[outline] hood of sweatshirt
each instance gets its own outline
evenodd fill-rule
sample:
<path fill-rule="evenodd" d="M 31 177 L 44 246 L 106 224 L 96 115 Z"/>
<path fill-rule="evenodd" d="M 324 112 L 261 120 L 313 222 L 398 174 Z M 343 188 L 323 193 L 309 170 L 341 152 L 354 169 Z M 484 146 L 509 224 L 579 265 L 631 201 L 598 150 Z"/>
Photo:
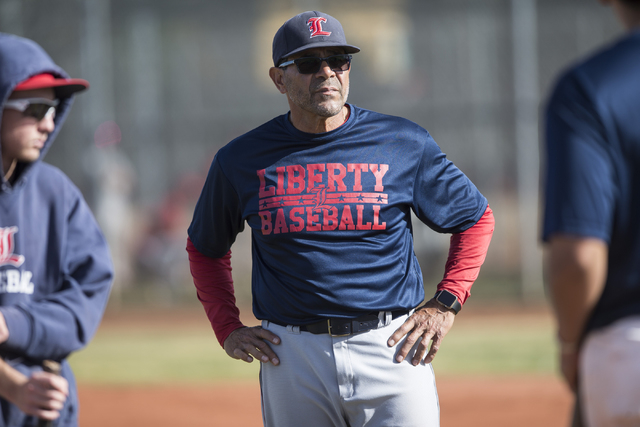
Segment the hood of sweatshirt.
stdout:
<path fill-rule="evenodd" d="M 66 72 L 52 61 L 49 55 L 35 42 L 21 37 L 0 32 L 0 104 L 4 105 L 16 86 L 23 81 L 36 75 L 48 73 L 60 78 L 69 78 Z M 72 104 L 73 96 L 69 96 L 65 98 L 59 98 L 59 103 L 54 121 L 55 128 L 46 141 L 38 159 L 31 163 L 18 163 L 15 173 L 19 176 L 12 187 L 4 178 L 4 174 L 0 174 L 0 193 L 19 190 L 23 185 L 30 172 L 45 156 L 66 118 Z M 4 110 L 0 108 L 0 127 L 2 116 Z M 2 156 L 0 152 L 0 166 L 2 163 Z M 2 143 L 0 134 L 0 144 Z"/>

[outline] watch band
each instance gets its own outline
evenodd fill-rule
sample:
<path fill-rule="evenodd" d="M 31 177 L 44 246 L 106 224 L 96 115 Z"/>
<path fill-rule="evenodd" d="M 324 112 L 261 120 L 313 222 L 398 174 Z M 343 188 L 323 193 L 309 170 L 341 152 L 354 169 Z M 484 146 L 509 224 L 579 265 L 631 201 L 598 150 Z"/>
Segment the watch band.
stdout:
<path fill-rule="evenodd" d="M 452 293 L 446 290 L 441 290 L 436 292 L 434 299 L 443 306 L 453 310 L 456 315 L 461 309 L 462 307 L 457 297 Z"/>

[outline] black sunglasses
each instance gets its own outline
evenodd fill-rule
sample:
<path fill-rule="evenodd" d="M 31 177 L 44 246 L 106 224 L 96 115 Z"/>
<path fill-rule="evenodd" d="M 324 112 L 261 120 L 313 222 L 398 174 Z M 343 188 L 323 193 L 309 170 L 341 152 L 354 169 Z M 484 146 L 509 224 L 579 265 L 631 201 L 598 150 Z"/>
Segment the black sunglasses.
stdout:
<path fill-rule="evenodd" d="M 336 71 L 345 71 L 349 70 L 352 57 L 352 55 L 346 54 L 338 54 L 340 55 L 335 55 L 324 58 L 316 57 L 304 57 L 284 62 L 278 66 L 284 68 L 294 63 L 301 74 L 316 74 L 320 69 L 322 62 L 326 61 L 331 70 Z"/>
<path fill-rule="evenodd" d="M 30 117 L 34 118 L 38 121 L 40 121 L 46 117 L 50 117 L 53 119 L 55 116 L 56 108 L 59 102 L 58 100 L 52 100 L 45 98 L 26 98 L 22 99 L 7 100 L 3 106 L 3 108 L 16 110 L 21 112 L 26 117 Z"/>

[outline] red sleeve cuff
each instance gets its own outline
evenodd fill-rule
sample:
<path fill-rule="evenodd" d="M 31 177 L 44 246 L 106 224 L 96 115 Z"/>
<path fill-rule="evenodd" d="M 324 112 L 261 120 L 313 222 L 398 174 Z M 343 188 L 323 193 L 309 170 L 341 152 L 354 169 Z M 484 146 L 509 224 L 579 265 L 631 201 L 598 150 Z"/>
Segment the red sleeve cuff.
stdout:
<path fill-rule="evenodd" d="M 437 287 L 438 290 L 446 290 L 456 295 L 461 304 L 465 303 L 469 296 L 472 285 L 477 278 L 487 253 L 495 225 L 495 220 L 491 209 L 488 205 L 485 212 L 478 222 L 464 232 L 453 234 L 451 238 L 448 259 L 446 264 L 444 277 Z"/>

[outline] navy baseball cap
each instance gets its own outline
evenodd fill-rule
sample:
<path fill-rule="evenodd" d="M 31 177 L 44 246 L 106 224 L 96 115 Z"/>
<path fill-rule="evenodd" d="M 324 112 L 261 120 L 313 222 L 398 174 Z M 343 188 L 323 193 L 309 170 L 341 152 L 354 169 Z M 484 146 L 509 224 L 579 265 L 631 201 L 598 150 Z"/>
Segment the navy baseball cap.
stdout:
<path fill-rule="evenodd" d="M 278 66 L 284 59 L 291 55 L 311 48 L 322 47 L 343 47 L 346 53 L 356 53 L 360 51 L 358 47 L 347 44 L 343 29 L 339 21 L 328 14 L 316 11 L 308 11 L 297 15 L 285 22 L 276 33 L 273 40 L 272 51 L 274 66 Z"/>

